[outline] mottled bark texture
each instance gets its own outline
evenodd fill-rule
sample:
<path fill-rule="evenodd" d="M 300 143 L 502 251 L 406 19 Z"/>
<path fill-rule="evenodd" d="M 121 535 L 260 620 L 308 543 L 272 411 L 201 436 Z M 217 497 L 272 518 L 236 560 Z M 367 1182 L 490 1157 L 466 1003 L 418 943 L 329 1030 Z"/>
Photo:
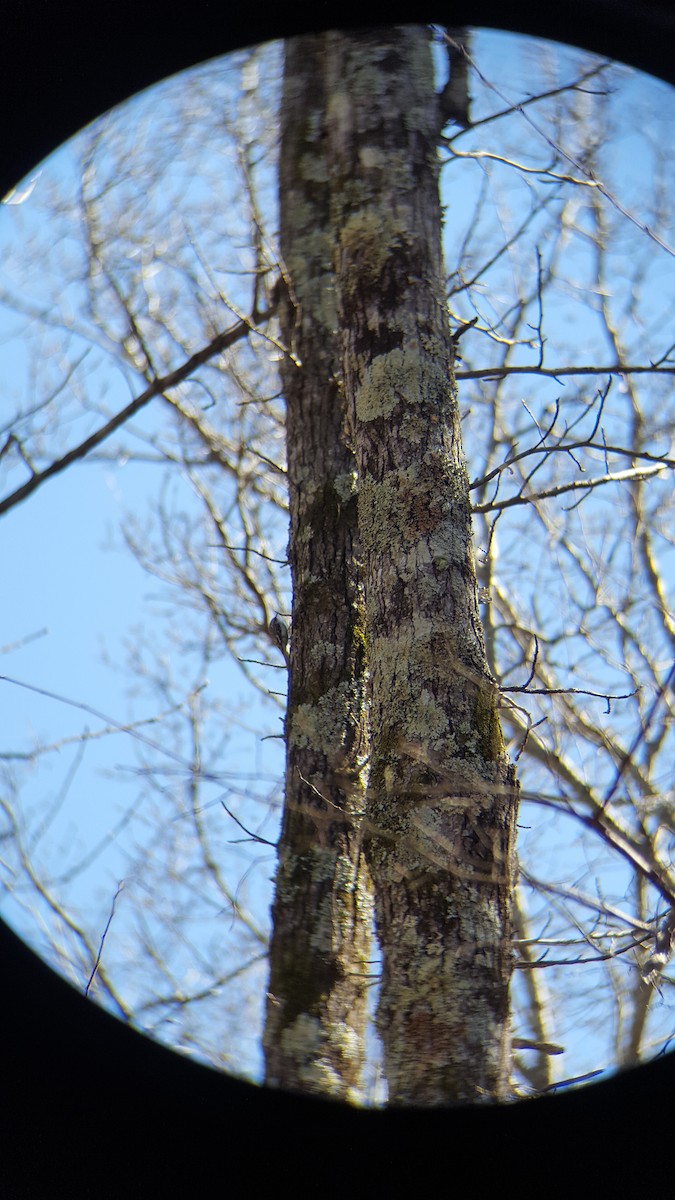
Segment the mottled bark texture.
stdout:
<path fill-rule="evenodd" d="M 377 929 L 384 963 L 378 1017 L 390 1103 L 434 1105 L 505 1098 L 509 1072 L 509 986 L 512 967 L 511 916 L 517 788 L 503 745 L 497 708 L 499 691 L 488 669 L 477 602 L 468 479 L 463 454 L 451 339 L 443 283 L 436 137 L 439 126 L 429 36 L 420 26 L 326 35 L 325 72 L 326 124 L 342 375 L 348 432 L 358 470 L 358 519 L 366 610 L 366 645 L 371 684 L 371 759 L 364 843 L 374 885 Z"/>
<path fill-rule="evenodd" d="M 370 886 L 360 846 L 367 754 L 363 593 L 360 588 L 356 527 L 355 462 L 343 436 L 342 407 L 337 385 L 338 355 L 325 130 L 324 37 L 306 37 L 287 44 L 282 102 L 279 181 L 281 253 L 286 277 L 280 301 L 281 334 L 298 362 L 286 357 L 281 368 L 287 411 L 287 449 L 290 516 L 289 558 L 292 570 L 293 594 L 289 694 L 285 731 L 287 754 L 284 815 L 278 852 L 264 1045 L 267 1083 L 358 1101 L 364 1048 L 372 910 Z"/>

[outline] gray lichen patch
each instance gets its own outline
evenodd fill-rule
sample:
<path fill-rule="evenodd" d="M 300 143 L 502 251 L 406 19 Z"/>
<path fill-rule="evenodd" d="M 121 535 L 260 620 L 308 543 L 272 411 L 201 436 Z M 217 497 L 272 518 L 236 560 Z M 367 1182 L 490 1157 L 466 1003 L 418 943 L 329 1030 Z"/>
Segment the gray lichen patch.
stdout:
<path fill-rule="evenodd" d="M 289 741 L 296 747 L 308 747 L 317 749 L 329 755 L 336 754 L 341 748 L 344 731 L 344 715 L 354 707 L 355 699 L 352 685 L 347 681 L 337 687 L 330 689 L 317 698 L 316 702 L 300 704 L 289 712 L 289 724 L 288 733 Z"/>
<path fill-rule="evenodd" d="M 364 368 L 354 399 L 357 419 L 366 422 L 389 416 L 400 406 L 404 417 L 410 422 L 414 414 L 407 410 L 430 404 L 441 409 L 452 400 L 451 383 L 446 365 L 443 361 L 432 363 L 419 347 L 406 346 L 375 357 Z M 407 430 L 402 421 L 401 434 L 411 441 L 422 441 L 422 430 L 416 437 L 412 427 Z M 426 440 L 429 435 L 428 426 L 429 414 L 425 410 L 423 424 Z"/>
<path fill-rule="evenodd" d="M 403 244 L 403 231 L 399 222 L 389 215 L 371 209 L 353 212 L 346 220 L 339 233 L 339 256 L 343 263 L 348 264 L 349 270 L 342 275 L 341 284 L 345 303 L 349 304 L 359 295 L 373 291 L 381 281 L 397 248 Z"/>
<path fill-rule="evenodd" d="M 358 477 L 355 470 L 335 476 L 333 480 L 333 487 L 341 503 L 348 503 L 356 493 L 357 489 L 357 481 Z"/>

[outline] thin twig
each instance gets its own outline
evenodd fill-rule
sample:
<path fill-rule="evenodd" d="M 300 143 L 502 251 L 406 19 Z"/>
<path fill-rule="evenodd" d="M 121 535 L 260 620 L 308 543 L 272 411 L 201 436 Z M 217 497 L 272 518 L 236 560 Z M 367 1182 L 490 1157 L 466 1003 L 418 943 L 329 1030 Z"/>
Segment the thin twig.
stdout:
<path fill-rule="evenodd" d="M 99 949 L 96 960 L 84 992 L 85 996 L 88 996 L 90 989 L 99 967 L 106 938 L 113 919 L 118 898 L 124 888 L 124 879 L 119 884 L 113 899 L 109 916 L 101 938 Z"/>

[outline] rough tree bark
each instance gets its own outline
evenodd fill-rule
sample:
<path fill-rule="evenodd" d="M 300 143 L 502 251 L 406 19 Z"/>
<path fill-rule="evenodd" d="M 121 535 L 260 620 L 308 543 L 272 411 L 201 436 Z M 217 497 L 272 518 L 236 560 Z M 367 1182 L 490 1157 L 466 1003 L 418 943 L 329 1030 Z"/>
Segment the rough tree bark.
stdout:
<path fill-rule="evenodd" d="M 468 478 L 464 460 L 442 268 L 437 139 L 441 119 L 434 94 L 430 38 L 422 27 L 402 27 L 352 35 L 326 34 L 326 120 L 343 385 L 348 427 L 358 470 L 358 524 L 364 563 L 367 659 L 371 680 L 371 755 L 364 843 L 374 885 L 377 929 L 383 961 L 378 1017 L 390 1103 L 433 1104 L 501 1099 L 507 1095 L 510 1056 L 509 985 L 512 968 L 511 917 L 517 784 L 503 746 L 498 710 L 499 690 L 489 671 L 478 609 Z"/>
<path fill-rule="evenodd" d="M 499 689 L 488 668 L 478 607 L 469 495 L 454 377 L 454 350 L 444 295 L 436 141 L 444 117 L 434 90 L 430 40 L 423 28 L 408 27 L 299 39 L 287 48 L 283 97 L 280 184 L 282 254 L 288 276 L 281 327 L 303 367 L 284 362 L 294 604 L 288 716 L 286 796 L 273 915 L 270 991 L 265 1038 L 268 1082 L 348 1096 L 356 1091 L 361 1048 L 370 897 L 359 849 L 361 836 L 374 887 L 377 928 L 383 962 L 378 1017 L 390 1103 L 440 1104 L 505 1098 L 509 1074 L 509 987 L 512 967 L 511 922 L 517 784 L 504 750 L 498 713 Z M 365 819 L 361 765 L 370 750 Z"/>
<path fill-rule="evenodd" d="M 360 850 L 360 823 L 364 803 L 367 754 L 363 596 L 359 580 L 354 459 L 344 440 L 342 408 L 337 386 L 338 350 L 324 125 L 323 36 L 289 41 L 285 57 L 279 179 L 281 252 L 286 278 L 280 300 L 281 333 L 300 365 L 287 357 L 280 367 L 287 409 L 287 451 L 290 518 L 289 559 L 292 568 L 293 602 L 289 692 L 285 732 L 287 751 L 284 816 L 278 852 L 264 1045 L 267 1083 L 357 1101 L 364 1051 L 372 902 L 366 866 Z"/>

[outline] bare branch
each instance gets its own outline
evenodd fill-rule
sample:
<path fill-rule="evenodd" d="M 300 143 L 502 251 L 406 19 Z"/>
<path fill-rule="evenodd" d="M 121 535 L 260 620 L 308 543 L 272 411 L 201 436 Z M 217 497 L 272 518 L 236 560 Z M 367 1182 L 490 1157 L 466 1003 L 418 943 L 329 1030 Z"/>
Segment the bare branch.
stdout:
<path fill-rule="evenodd" d="M 500 379 L 515 375 L 534 375 L 556 379 L 560 379 L 569 376 L 591 376 L 614 375 L 623 376 L 643 374 L 675 375 L 675 365 L 665 365 L 661 362 L 657 364 L 628 365 L 620 363 L 599 366 L 566 366 L 549 368 L 534 364 L 529 366 L 511 365 L 504 367 L 488 367 L 481 369 L 464 370 L 458 369 L 455 374 L 457 380 L 480 379 Z"/>
<path fill-rule="evenodd" d="M 524 495 L 520 494 L 503 500 L 490 501 L 473 506 L 473 513 L 489 512 L 535 502 L 563 494 L 570 491 L 582 491 L 596 488 L 604 484 L 648 477 L 660 473 L 670 465 L 665 462 L 642 468 L 633 468 L 622 472 L 612 473 L 589 480 L 576 480 L 569 483 L 557 485 L 532 495 Z"/>
<path fill-rule="evenodd" d="M 239 340 L 248 337 L 254 326 L 246 319 L 220 334 L 178 368 L 163 377 L 155 379 L 148 388 L 92 435 L 79 445 L 41 471 L 35 472 L 27 482 L 10 495 L 0 501 L 0 515 L 14 507 L 33 493 L 49 478 L 59 473 L 94 449 L 144 407 L 149 401 L 176 386 L 193 374 L 198 368 Z M 260 315 L 260 319 L 267 319 L 271 314 L 267 312 Z"/>

